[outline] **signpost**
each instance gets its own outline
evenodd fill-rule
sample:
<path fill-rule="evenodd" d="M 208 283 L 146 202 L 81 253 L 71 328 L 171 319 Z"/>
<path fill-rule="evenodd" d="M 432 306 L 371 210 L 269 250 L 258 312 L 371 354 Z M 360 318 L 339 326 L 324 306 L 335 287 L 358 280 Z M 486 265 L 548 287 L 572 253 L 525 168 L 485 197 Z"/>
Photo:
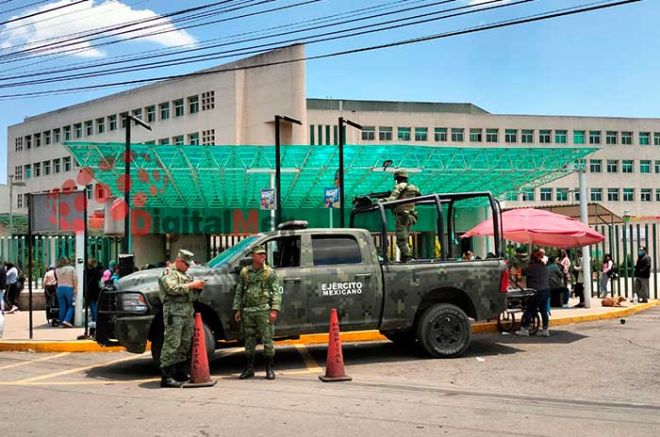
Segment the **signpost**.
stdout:
<path fill-rule="evenodd" d="M 329 188 L 325 188 L 324 197 L 324 207 L 329 209 L 329 227 L 332 228 L 333 226 L 333 216 L 334 212 L 333 209 L 339 207 L 339 201 L 340 197 L 339 192 L 339 188 L 333 187 Z"/>

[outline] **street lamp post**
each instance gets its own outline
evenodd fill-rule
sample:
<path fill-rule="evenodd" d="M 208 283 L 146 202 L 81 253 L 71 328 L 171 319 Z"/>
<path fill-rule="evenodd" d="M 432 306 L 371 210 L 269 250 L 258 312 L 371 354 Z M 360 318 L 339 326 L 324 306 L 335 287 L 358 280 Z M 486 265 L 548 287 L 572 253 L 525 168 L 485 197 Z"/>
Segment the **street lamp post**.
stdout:
<path fill-rule="evenodd" d="M 287 116 L 279 115 L 274 115 L 275 123 L 275 204 L 275 226 L 280 225 L 282 216 L 281 199 L 281 151 L 280 128 L 280 121 L 283 120 L 293 124 L 302 125 L 302 122 Z"/>
<path fill-rule="evenodd" d="M 9 209 L 9 227 L 8 231 L 9 237 L 13 237 L 13 187 L 15 186 L 22 187 L 26 186 L 25 182 L 21 181 L 14 181 L 14 175 L 8 175 L 9 183 L 9 202 L 10 200 Z"/>
<path fill-rule="evenodd" d="M 247 175 L 254 174 L 269 174 L 269 187 L 275 191 L 275 170 L 268 168 L 251 168 L 246 170 Z M 271 210 L 270 213 L 271 231 L 274 231 L 277 227 L 276 223 L 275 210 Z M 283 173 L 299 173 L 299 168 L 282 168 L 279 170 Z"/>
<path fill-rule="evenodd" d="M 126 207 L 126 214 L 124 220 L 124 233 L 123 252 L 126 254 L 131 253 L 132 248 L 130 230 L 130 193 L 131 187 L 130 178 L 131 154 L 131 121 L 132 121 L 150 131 L 152 130 L 151 126 L 142 120 L 130 114 L 125 114 L 124 118 L 125 120 L 126 135 L 125 144 L 125 166 L 124 189 L 124 199 Z"/>
<path fill-rule="evenodd" d="M 342 117 L 338 117 L 339 143 L 339 169 L 340 211 L 340 226 L 341 228 L 345 227 L 345 206 L 344 183 L 344 152 L 343 150 L 345 141 L 344 128 L 344 124 L 347 124 L 361 131 L 363 127 L 356 123 Z"/>

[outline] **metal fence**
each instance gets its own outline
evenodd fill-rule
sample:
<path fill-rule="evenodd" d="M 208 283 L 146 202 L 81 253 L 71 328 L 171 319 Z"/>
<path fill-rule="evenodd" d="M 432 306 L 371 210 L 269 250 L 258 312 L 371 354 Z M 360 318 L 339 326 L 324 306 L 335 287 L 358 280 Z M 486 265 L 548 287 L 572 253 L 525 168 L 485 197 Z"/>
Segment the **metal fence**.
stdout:
<path fill-rule="evenodd" d="M 55 265 L 60 257 L 66 256 L 70 259 L 75 259 L 75 236 L 33 236 L 33 250 L 32 254 L 34 286 L 39 289 L 44 275 L 50 265 Z M 93 236 L 87 238 L 87 253 L 89 258 L 93 257 L 105 268 L 111 260 L 117 260 L 121 249 L 122 238 L 113 237 L 101 237 Z M 28 264 L 28 244 L 25 236 L 16 236 L 12 237 L 0 237 L 0 260 L 10 262 L 18 266 L 18 268 L 24 271 Z"/>

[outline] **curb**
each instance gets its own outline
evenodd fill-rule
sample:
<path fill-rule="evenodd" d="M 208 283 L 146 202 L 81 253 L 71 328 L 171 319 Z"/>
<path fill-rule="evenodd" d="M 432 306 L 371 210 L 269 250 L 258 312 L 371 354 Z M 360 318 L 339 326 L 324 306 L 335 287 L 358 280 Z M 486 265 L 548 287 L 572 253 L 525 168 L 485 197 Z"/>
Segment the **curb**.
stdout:
<path fill-rule="evenodd" d="M 115 352 L 126 351 L 122 346 L 104 347 L 91 340 L 67 341 L 36 341 L 14 340 L 0 340 L 0 352 L 5 351 L 53 353 L 62 352 L 82 353 L 87 352 Z M 625 307 L 604 313 L 590 314 L 579 316 L 557 318 L 550 321 L 550 326 L 558 326 L 586 322 L 615 319 L 632 315 L 656 306 L 660 306 L 660 299 L 652 302 L 637 305 L 633 307 Z M 376 330 L 340 333 L 341 342 L 357 342 L 384 341 L 388 339 Z M 276 345 L 319 345 L 328 343 L 328 334 L 310 334 L 301 336 L 296 340 L 287 340 L 275 341 Z M 483 323 L 474 323 L 472 327 L 472 334 L 498 333 L 497 322 L 485 322 Z M 150 349 L 149 343 L 146 350 Z"/>

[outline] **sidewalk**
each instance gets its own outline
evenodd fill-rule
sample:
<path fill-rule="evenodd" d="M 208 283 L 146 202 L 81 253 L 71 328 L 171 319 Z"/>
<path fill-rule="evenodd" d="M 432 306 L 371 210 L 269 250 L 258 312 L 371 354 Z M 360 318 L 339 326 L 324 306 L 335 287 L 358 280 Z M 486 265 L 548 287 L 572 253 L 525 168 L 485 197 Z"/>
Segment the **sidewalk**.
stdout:
<path fill-rule="evenodd" d="M 121 351 L 122 347 L 102 347 L 92 340 L 77 340 L 77 337 L 84 334 L 84 328 L 55 328 L 47 324 L 44 310 L 33 312 L 33 339 L 29 340 L 29 314 L 26 310 L 11 314 L 5 314 L 5 326 L 4 335 L 0 342 L 0 351 L 68 352 L 88 352 Z M 660 300 L 653 300 L 648 303 L 635 305 L 629 302 L 628 306 L 620 308 L 602 307 L 599 299 L 593 299 L 593 307 L 589 309 L 581 308 L 552 308 L 550 319 L 550 328 L 568 324 L 625 317 L 660 304 Z M 347 342 L 386 340 L 376 330 L 371 331 L 347 332 L 341 334 L 342 341 Z M 327 344 L 328 334 L 302 335 L 299 340 L 286 340 L 277 344 Z M 473 323 L 473 334 L 498 332 L 496 322 Z M 520 321 L 521 313 L 516 313 L 516 321 Z M 575 305 L 578 301 L 573 299 L 570 305 Z"/>

